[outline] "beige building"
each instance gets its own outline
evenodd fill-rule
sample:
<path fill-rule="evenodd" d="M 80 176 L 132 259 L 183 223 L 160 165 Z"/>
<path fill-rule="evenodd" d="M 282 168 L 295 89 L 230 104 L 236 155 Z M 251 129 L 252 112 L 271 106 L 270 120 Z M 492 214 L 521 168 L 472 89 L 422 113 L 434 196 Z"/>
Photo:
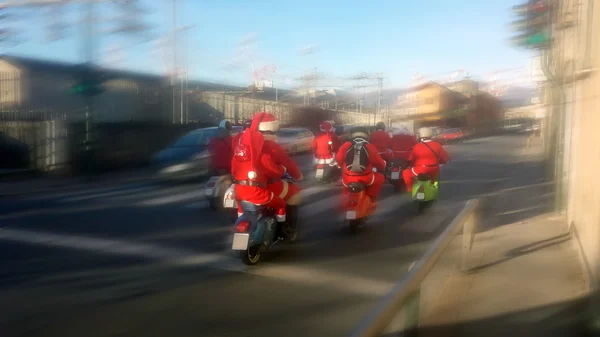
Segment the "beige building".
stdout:
<path fill-rule="evenodd" d="M 549 116 L 547 126 L 547 150 L 554 163 L 552 173 L 558 183 L 556 207 L 567 215 L 568 222 L 576 234 L 585 264 L 591 278 L 591 284 L 597 291 L 600 279 L 600 183 L 598 176 L 600 169 L 600 115 L 599 111 L 600 103 L 600 27 L 600 4 L 593 0 L 581 0 L 579 1 L 558 1 L 553 20 L 552 46 L 550 50 L 542 53 L 542 65 L 548 78 L 547 100 Z"/>

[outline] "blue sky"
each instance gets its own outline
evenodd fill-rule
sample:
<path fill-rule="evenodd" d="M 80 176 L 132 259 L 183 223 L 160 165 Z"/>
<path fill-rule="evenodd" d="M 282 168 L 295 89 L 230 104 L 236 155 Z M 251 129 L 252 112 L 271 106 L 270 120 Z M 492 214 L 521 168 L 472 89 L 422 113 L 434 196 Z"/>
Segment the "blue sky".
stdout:
<path fill-rule="evenodd" d="M 416 71 L 424 75 L 445 73 L 462 68 L 473 76 L 484 76 L 497 69 L 501 69 L 527 66 L 529 54 L 510 46 L 507 42 L 512 33 L 507 26 L 513 19 L 510 8 L 521 0 L 489 0 L 485 1 L 465 0 L 426 0 L 416 1 L 402 0 L 336 1 L 308 0 L 302 1 L 280 0 L 178 0 L 178 25 L 194 25 L 182 37 L 182 62 L 187 64 L 191 78 L 247 85 L 252 81 L 251 64 L 258 68 L 266 64 L 276 66 L 275 83 L 288 87 L 301 84 L 293 79 L 314 68 L 325 77 L 319 85 L 325 86 L 341 84 L 339 78 L 352 76 L 362 72 L 383 72 L 386 87 L 406 87 Z M 37 57 L 76 61 L 80 59 L 81 37 L 74 33 L 81 29 L 73 29 L 70 38 L 51 43 L 43 40 L 42 35 L 48 18 L 28 15 L 19 21 L 29 37 L 24 43 L 14 47 L 3 47 L 4 52 Z M 169 55 L 154 42 L 136 43 L 135 39 L 118 36 L 106 36 L 101 38 L 101 60 L 108 60 L 106 50 L 112 47 L 122 47 L 121 57 L 116 66 L 135 70 L 165 73 Z M 141 2 L 154 12 L 146 16 L 145 20 L 155 26 L 155 33 L 164 34 L 169 31 L 171 23 L 170 0 L 147 0 Z M 233 61 L 240 50 L 240 40 L 251 34 L 257 38 L 248 52 L 239 56 L 238 69 L 226 70 L 225 66 Z M 299 50 L 310 45 L 320 46 L 315 53 L 303 56 Z M 75 20 L 75 12 L 66 16 Z M 40 23 L 34 29 L 32 23 Z"/>

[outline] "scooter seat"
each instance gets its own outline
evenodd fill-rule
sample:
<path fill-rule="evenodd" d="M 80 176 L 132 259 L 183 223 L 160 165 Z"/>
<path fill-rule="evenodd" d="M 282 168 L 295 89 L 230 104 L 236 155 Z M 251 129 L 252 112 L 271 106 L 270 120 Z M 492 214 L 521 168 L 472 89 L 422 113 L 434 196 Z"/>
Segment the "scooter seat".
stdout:
<path fill-rule="evenodd" d="M 353 182 L 348 184 L 348 190 L 353 193 L 358 193 L 364 191 L 365 187 L 366 186 L 362 183 Z"/>
<path fill-rule="evenodd" d="M 417 177 L 418 180 L 421 181 L 430 181 L 432 178 L 433 177 L 429 174 L 419 174 Z"/>

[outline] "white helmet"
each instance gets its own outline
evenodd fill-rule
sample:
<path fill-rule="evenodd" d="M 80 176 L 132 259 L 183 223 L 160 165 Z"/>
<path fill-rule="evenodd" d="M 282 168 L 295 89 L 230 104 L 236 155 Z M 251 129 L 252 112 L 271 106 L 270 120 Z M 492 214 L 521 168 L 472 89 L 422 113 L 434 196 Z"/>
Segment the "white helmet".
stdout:
<path fill-rule="evenodd" d="M 433 130 L 429 127 L 423 127 L 418 130 L 419 139 L 420 138 L 431 138 L 433 135 Z"/>

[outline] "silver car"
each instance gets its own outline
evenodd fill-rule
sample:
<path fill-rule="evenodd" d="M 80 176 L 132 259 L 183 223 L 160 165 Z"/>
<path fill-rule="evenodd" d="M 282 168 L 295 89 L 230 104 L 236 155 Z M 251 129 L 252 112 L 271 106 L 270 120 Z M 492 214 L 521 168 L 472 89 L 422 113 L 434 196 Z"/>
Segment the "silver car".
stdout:
<path fill-rule="evenodd" d="M 309 129 L 303 128 L 283 128 L 277 131 L 278 142 L 288 153 L 293 155 L 299 153 L 303 152 L 310 151 L 312 147 L 312 143 L 315 137 L 313 133 Z"/>
<path fill-rule="evenodd" d="M 210 155 L 208 149 L 208 142 L 218 134 L 218 127 L 209 127 L 195 130 L 190 132 L 183 136 L 166 148 L 157 153 L 153 158 L 153 163 L 157 168 L 157 172 L 160 177 L 171 179 L 187 179 L 208 176 L 210 168 Z M 242 127 L 234 125 L 232 134 L 234 135 L 242 131 Z"/>

